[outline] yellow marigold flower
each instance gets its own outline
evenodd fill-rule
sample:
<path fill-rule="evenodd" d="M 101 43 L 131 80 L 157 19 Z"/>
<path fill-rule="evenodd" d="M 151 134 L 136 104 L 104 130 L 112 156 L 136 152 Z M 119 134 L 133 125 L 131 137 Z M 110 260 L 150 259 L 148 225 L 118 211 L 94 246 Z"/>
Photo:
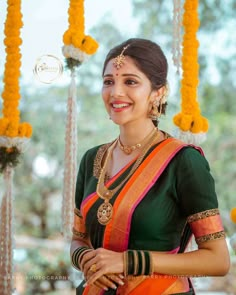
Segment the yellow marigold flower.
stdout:
<path fill-rule="evenodd" d="M 236 223 L 236 207 L 232 209 L 230 213 L 231 220 L 235 223 Z"/>
<path fill-rule="evenodd" d="M 95 53 L 98 47 L 98 43 L 89 36 L 85 36 L 85 31 L 84 8 L 84 0 L 70 0 L 70 3 L 68 11 L 68 17 L 69 27 L 67 31 L 63 34 L 63 41 L 66 46 L 72 45 L 76 48 L 83 52 L 87 54 L 91 54 Z M 63 53 L 66 58 L 70 58 L 66 55 L 68 55 L 68 51 L 65 50 Z M 81 63 L 83 59 L 84 58 L 79 58 Z"/>
<path fill-rule="evenodd" d="M 17 137 L 18 135 L 18 124 L 12 121 L 10 121 L 5 132 L 5 135 L 9 137 Z"/>
<path fill-rule="evenodd" d="M 33 132 L 33 128 L 32 127 L 29 123 L 26 122 L 24 123 L 26 127 L 26 132 L 25 136 L 28 138 L 30 138 L 31 137 Z"/>
<path fill-rule="evenodd" d="M 81 48 L 84 52 L 91 55 L 92 54 L 96 52 L 98 48 L 99 45 L 98 44 L 91 36 L 87 35 L 84 40 Z"/>
<path fill-rule="evenodd" d="M 6 135 L 5 134 L 5 132 L 9 123 L 9 119 L 5 118 L 0 118 L 0 136 Z"/>

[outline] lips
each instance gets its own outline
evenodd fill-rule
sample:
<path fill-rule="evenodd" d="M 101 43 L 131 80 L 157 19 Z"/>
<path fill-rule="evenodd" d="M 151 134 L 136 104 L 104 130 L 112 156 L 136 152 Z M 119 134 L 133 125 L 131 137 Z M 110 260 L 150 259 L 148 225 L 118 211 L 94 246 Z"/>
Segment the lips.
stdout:
<path fill-rule="evenodd" d="M 129 106 L 129 104 L 127 103 L 119 103 L 121 104 L 114 103 L 116 104 L 112 104 L 112 107 L 116 109 L 124 108 Z"/>
<path fill-rule="evenodd" d="M 117 101 L 112 103 L 111 102 L 111 106 L 114 111 L 118 111 L 118 112 L 128 108 L 131 104 L 129 103 Z"/>

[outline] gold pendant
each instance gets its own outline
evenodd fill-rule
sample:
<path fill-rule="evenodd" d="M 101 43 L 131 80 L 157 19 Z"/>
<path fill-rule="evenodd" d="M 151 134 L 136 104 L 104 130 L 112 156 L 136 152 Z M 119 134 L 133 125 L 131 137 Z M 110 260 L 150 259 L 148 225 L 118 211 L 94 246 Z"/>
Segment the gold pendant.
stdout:
<path fill-rule="evenodd" d="M 98 221 L 100 224 L 105 225 L 109 223 L 112 217 L 113 213 L 113 209 L 112 204 L 111 205 L 108 201 L 104 201 L 99 207 L 97 211 L 97 215 Z"/>

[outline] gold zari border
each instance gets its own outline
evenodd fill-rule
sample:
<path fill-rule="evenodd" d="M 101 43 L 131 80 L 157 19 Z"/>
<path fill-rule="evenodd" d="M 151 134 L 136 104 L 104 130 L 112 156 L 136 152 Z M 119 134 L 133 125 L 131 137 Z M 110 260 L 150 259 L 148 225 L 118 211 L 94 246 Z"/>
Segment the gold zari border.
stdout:
<path fill-rule="evenodd" d="M 74 207 L 74 212 L 79 218 L 83 218 L 81 213 L 79 209 L 75 208 Z"/>
<path fill-rule="evenodd" d="M 72 230 L 73 234 L 78 237 L 81 238 L 85 239 L 86 237 L 87 239 L 88 235 L 87 233 L 84 233 L 77 231 L 73 226 Z"/>
<path fill-rule="evenodd" d="M 199 237 L 200 238 L 196 238 L 196 243 L 199 244 L 203 243 L 208 241 L 215 240 L 223 238 L 225 238 L 225 232 L 223 231 L 218 232 L 214 233 Z"/>
<path fill-rule="evenodd" d="M 93 176 L 98 179 L 101 171 L 102 161 L 103 158 L 108 148 L 111 144 L 112 143 L 108 143 L 103 145 L 98 149 L 98 150 L 94 160 L 93 169 Z"/>
<path fill-rule="evenodd" d="M 192 215 L 187 218 L 187 222 L 190 223 L 194 222 L 195 221 L 199 220 L 212 216 L 219 215 L 219 210 L 217 207 L 216 209 L 212 209 L 197 213 Z"/>

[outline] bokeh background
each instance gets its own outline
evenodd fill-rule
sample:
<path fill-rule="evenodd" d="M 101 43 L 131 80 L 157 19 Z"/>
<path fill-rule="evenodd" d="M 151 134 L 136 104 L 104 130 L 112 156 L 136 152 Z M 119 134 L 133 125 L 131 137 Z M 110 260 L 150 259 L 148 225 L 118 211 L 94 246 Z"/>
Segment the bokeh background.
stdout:
<path fill-rule="evenodd" d="M 33 72 L 36 61 L 42 55 L 53 54 L 65 64 L 61 51 L 63 34 L 67 27 L 67 11 L 70 1 L 62 0 L 21 1 L 24 25 L 22 32 L 23 43 L 21 49 L 22 53 L 21 102 L 20 107 L 23 121 L 32 123 L 34 132 L 28 148 L 22 156 L 21 162 L 15 170 L 14 180 L 15 212 L 15 270 L 16 294 L 75 294 L 74 289 L 83 276 L 70 267 L 69 246 L 64 240 L 60 232 L 62 195 L 65 121 L 66 115 L 66 103 L 70 73 L 65 68 L 62 75 L 53 84 L 45 84 L 38 81 Z M 199 53 L 200 73 L 199 100 L 203 115 L 208 118 L 210 125 L 207 139 L 202 145 L 211 167 L 211 171 L 215 179 L 220 208 L 226 232 L 231 258 L 231 270 L 225 278 L 213 278 L 193 279 L 198 294 L 236 294 L 236 256 L 232 246 L 236 241 L 236 226 L 230 219 L 230 210 L 236 206 L 236 164 L 236 105 L 235 101 L 236 85 L 236 40 L 235 36 L 236 18 L 236 0 L 200 0 L 199 7 L 201 25 L 198 35 L 200 43 Z M 115 1 L 101 0 L 97 1 L 87 0 L 85 4 L 86 29 L 100 44 L 98 52 L 79 68 L 77 73 L 78 107 L 78 165 L 83 153 L 90 147 L 110 140 L 116 137 L 118 133 L 117 127 L 112 125 L 103 107 L 100 92 L 102 83 L 101 74 L 103 60 L 109 48 L 130 37 L 150 38 L 160 44 L 168 58 L 170 91 L 167 115 L 161 119 L 160 128 L 174 135 L 175 126 L 172 121 L 172 116 L 179 111 L 180 105 L 179 87 L 181 78 L 177 73 L 172 61 L 172 31 L 173 1 L 149 0 L 123 0 Z M 2 0 L 0 12 L 0 41 L 4 38 L 3 33 L 7 2 Z M 0 76 L 2 81 L 5 59 L 3 40 L 0 44 Z M 3 181 L 1 176 L 0 181 L 0 199 L 3 192 Z M 0 81 L 0 92 L 4 84 Z"/>

